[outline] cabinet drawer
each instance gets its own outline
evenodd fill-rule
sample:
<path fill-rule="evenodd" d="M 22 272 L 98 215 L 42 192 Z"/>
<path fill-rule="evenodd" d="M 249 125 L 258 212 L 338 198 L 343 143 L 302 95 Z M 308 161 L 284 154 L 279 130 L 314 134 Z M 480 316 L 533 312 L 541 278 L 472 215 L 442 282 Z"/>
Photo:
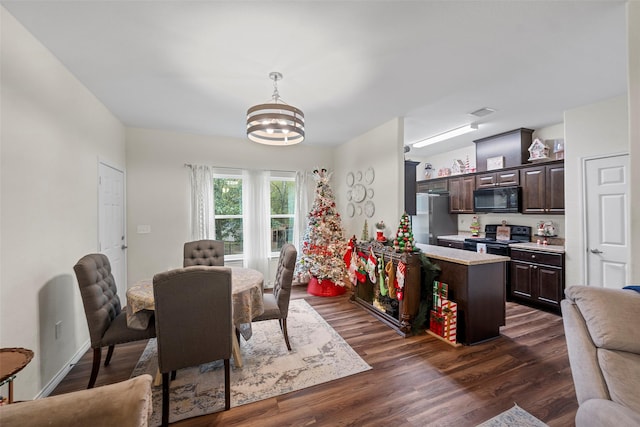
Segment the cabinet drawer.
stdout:
<path fill-rule="evenodd" d="M 462 249 L 464 248 L 464 242 L 460 241 L 452 240 L 441 239 L 437 239 L 437 242 L 438 246 L 449 247 L 451 248 Z"/>
<path fill-rule="evenodd" d="M 559 254 L 546 252 L 533 251 L 529 251 L 516 249 L 511 249 L 510 256 L 513 260 L 517 260 L 535 263 L 548 265 L 562 267 L 563 265 L 563 254 Z"/>

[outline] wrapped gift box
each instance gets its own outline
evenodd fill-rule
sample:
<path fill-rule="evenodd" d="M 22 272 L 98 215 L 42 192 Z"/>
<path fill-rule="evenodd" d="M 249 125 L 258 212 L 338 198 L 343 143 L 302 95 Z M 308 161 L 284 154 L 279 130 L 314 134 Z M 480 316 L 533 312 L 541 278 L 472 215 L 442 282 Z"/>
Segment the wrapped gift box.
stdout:
<path fill-rule="evenodd" d="M 437 281 L 433 281 L 433 309 L 439 312 L 441 312 L 442 301 L 447 299 L 448 295 L 448 285 L 445 283 Z"/>
<path fill-rule="evenodd" d="M 441 336 L 452 343 L 456 343 L 457 329 L 457 303 L 449 300 L 442 300 L 441 313 L 443 317 L 443 333 Z"/>
<path fill-rule="evenodd" d="M 442 337 L 444 333 L 444 315 L 434 310 L 431 309 L 429 330 L 435 334 Z"/>

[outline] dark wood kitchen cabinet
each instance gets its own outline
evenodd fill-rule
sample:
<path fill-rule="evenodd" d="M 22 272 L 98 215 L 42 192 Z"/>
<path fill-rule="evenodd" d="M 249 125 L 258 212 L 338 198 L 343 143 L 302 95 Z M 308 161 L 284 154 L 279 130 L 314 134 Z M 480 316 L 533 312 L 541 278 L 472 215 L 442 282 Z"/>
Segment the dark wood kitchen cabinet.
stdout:
<path fill-rule="evenodd" d="M 520 179 L 522 187 L 522 214 L 564 214 L 565 210 L 564 195 L 564 162 L 556 163 L 523 168 L 520 171 Z"/>
<path fill-rule="evenodd" d="M 497 172 L 480 174 L 476 175 L 476 189 L 485 188 L 492 188 L 498 186 L 518 186 L 520 181 L 519 178 L 519 169 L 513 169 Z"/>
<path fill-rule="evenodd" d="M 564 254 L 511 248 L 510 255 L 511 259 L 510 268 L 510 281 L 511 297 L 547 307 L 559 312 L 564 290 Z"/>
<path fill-rule="evenodd" d="M 464 242 L 462 241 L 457 240 L 453 240 L 438 238 L 437 241 L 437 245 L 440 246 L 453 248 L 458 249 L 464 249 Z"/>
<path fill-rule="evenodd" d="M 404 181 L 405 188 L 404 211 L 409 215 L 416 215 L 416 192 L 417 188 L 416 177 L 417 177 L 416 168 L 420 162 L 413 161 L 409 160 L 405 160 L 404 164 L 405 166 L 405 183 Z"/>
<path fill-rule="evenodd" d="M 450 213 L 474 213 L 474 207 L 473 192 L 475 189 L 475 175 L 466 175 L 454 178 L 449 178 L 448 183 L 450 200 Z"/>
<path fill-rule="evenodd" d="M 417 187 L 416 191 L 419 193 L 440 193 L 447 192 L 449 188 L 448 185 L 448 179 L 444 178 L 436 178 L 438 179 L 423 180 L 417 182 Z"/>

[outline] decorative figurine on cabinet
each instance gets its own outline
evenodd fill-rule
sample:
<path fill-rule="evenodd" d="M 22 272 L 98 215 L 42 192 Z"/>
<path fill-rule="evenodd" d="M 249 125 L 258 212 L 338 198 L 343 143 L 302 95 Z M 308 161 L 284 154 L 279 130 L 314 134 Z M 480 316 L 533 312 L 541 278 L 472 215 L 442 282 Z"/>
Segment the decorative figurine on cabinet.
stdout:
<path fill-rule="evenodd" d="M 528 160 L 530 161 L 549 160 L 549 147 L 540 140 L 541 139 L 536 138 L 528 149 L 530 156 Z"/>

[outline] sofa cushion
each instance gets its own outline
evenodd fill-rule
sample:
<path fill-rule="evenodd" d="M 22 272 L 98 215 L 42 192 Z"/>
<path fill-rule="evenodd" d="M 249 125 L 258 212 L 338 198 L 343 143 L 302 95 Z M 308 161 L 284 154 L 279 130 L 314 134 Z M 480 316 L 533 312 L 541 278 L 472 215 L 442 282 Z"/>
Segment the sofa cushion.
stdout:
<path fill-rule="evenodd" d="M 608 388 L 611 400 L 640 413 L 640 395 L 639 391 L 640 377 L 640 354 L 617 351 L 598 349 L 598 358 L 601 370 Z"/>
<path fill-rule="evenodd" d="M 612 350 L 640 353 L 640 329 L 637 324 L 640 317 L 640 293 L 630 290 L 611 289 L 583 286 L 572 286 L 565 289 L 566 297 L 575 302 L 580 312 L 584 318 L 592 340 L 597 347 Z"/>
<path fill-rule="evenodd" d="M 636 427 L 640 425 L 640 414 L 609 400 L 599 399 L 591 399 L 580 405 L 576 414 L 575 423 L 576 427 L 583 427 L 606 426 L 614 425 L 617 427 Z"/>

